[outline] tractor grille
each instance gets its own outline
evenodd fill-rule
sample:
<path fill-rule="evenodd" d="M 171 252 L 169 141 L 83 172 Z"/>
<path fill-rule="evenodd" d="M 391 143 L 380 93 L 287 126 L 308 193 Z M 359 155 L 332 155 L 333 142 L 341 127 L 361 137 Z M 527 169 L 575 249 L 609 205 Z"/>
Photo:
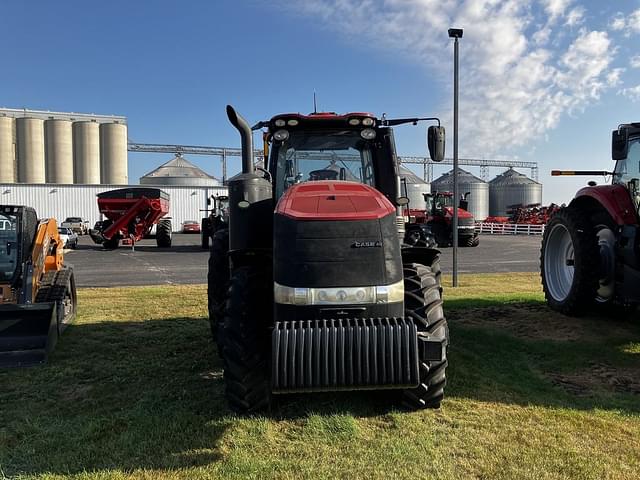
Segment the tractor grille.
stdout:
<path fill-rule="evenodd" d="M 272 335 L 272 389 L 274 393 L 416 387 L 419 381 L 417 328 L 411 319 L 395 318 L 369 318 L 363 319 L 312 320 L 276 322 Z"/>

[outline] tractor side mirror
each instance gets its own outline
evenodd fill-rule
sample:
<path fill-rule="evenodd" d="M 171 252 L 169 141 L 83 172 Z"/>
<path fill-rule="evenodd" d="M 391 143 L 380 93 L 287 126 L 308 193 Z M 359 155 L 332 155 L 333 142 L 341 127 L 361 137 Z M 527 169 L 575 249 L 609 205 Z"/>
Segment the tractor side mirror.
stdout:
<path fill-rule="evenodd" d="M 628 132 L 626 128 L 615 130 L 612 133 L 612 160 L 623 160 L 627 158 L 628 152 Z"/>
<path fill-rule="evenodd" d="M 434 162 L 440 162 L 444 160 L 445 152 L 445 131 L 444 127 L 440 126 L 429 126 L 427 134 L 427 140 L 430 157 Z"/>

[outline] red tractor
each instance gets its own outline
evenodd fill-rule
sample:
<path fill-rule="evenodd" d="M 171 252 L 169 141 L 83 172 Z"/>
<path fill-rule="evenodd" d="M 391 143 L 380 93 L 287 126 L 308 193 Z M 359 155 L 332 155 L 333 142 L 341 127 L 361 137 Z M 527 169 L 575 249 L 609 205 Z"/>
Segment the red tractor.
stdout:
<path fill-rule="evenodd" d="M 350 390 L 395 389 L 410 408 L 439 408 L 446 382 L 448 327 L 443 313 L 438 250 L 405 246 L 403 208 L 409 200 L 401 195 L 399 169 L 392 126 L 437 118 L 385 119 L 365 113 L 338 115 L 334 113 L 281 114 L 252 127 L 229 105 L 227 116 L 242 138 L 242 172 L 229 180 L 229 226 L 214 235 L 209 266 L 209 308 L 212 331 L 223 360 L 227 401 L 233 409 L 242 412 L 258 411 L 269 406 L 273 394 Z M 444 156 L 444 128 L 430 125 L 427 135 L 432 159 L 440 162 Z M 265 164 L 254 165 L 251 131 L 264 128 Z"/>
<path fill-rule="evenodd" d="M 132 245 L 151 233 L 152 226 L 156 225 L 156 241 L 158 247 L 170 247 L 172 242 L 172 227 L 170 218 L 163 218 L 169 212 L 169 194 L 157 188 L 124 188 L 105 192 L 97 194 L 100 213 L 106 217 L 105 221 L 99 222 L 89 233 L 95 243 L 102 244 L 105 249 L 116 249 L 122 240 L 123 245 Z"/>
<path fill-rule="evenodd" d="M 551 308 L 568 315 L 580 315 L 592 311 L 594 306 L 610 307 L 616 305 L 635 308 L 640 300 L 640 123 L 622 124 L 612 133 L 612 158 L 617 162 L 613 172 L 599 171 L 553 171 L 551 175 L 612 175 L 612 185 L 597 185 L 594 181 L 578 191 L 575 197 L 567 207 L 562 208 L 551 218 L 544 233 L 541 254 L 541 276 L 546 299 Z"/>
<path fill-rule="evenodd" d="M 427 210 L 418 210 L 410 209 L 408 214 L 409 220 L 406 229 L 405 242 L 412 245 L 427 246 L 433 241 L 439 247 L 447 247 L 453 244 L 453 225 L 454 203 L 453 192 L 437 192 L 433 194 L 424 194 L 427 205 Z M 475 229 L 475 220 L 473 216 L 468 210 L 468 192 L 458 205 L 458 235 L 459 245 L 465 247 L 475 247 L 479 245 L 479 237 Z"/>

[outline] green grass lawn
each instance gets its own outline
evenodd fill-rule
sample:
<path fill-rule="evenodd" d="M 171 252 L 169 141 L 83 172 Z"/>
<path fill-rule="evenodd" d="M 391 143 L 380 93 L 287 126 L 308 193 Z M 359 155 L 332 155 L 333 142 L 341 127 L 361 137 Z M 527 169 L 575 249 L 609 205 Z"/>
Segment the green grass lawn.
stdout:
<path fill-rule="evenodd" d="M 403 412 L 392 395 L 367 392 L 282 396 L 267 416 L 237 418 L 225 407 L 221 366 L 209 337 L 204 286 L 171 286 L 81 290 L 79 317 L 62 338 L 46 367 L 0 371 L 0 478 L 283 478 L 518 478 L 634 479 L 640 477 L 640 324 L 632 319 L 568 319 L 546 310 L 536 274 L 462 275 L 459 289 L 445 288 L 445 298 L 451 333 L 449 385 L 440 411 Z"/>

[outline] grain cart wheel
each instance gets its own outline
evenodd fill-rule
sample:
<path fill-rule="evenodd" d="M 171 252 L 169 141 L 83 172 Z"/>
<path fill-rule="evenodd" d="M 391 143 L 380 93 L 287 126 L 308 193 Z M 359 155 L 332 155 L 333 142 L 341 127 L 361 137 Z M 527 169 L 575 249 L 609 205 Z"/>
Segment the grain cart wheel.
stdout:
<path fill-rule="evenodd" d="M 271 323 L 272 293 L 272 280 L 265 267 L 245 266 L 234 269 L 230 282 L 229 297 L 226 308 L 221 341 L 223 346 L 225 391 L 230 408 L 241 413 L 255 412 L 270 406 L 271 392 L 269 377 L 270 365 L 269 344 L 270 336 L 268 327 Z"/>
<path fill-rule="evenodd" d="M 544 293 L 550 308 L 567 315 L 579 316 L 585 313 L 593 306 L 599 287 L 600 255 L 597 236 L 586 215 L 576 208 L 566 207 L 557 212 L 548 223 L 544 233 L 541 252 L 541 274 Z"/>
<path fill-rule="evenodd" d="M 208 306 L 210 327 L 213 340 L 217 343 L 219 356 L 222 358 L 222 348 L 219 335 L 221 329 L 219 328 L 223 320 L 225 305 L 228 297 L 229 281 L 229 261 L 228 257 L 229 241 L 228 229 L 223 229 L 217 231 L 214 235 L 210 253 L 208 268 Z"/>
<path fill-rule="evenodd" d="M 166 248 L 171 247 L 172 241 L 172 227 L 171 220 L 163 219 L 158 222 L 156 230 L 156 238 L 157 246 L 161 248 Z"/>
<path fill-rule="evenodd" d="M 448 326 L 443 312 L 442 291 L 440 282 L 439 257 L 435 256 L 431 266 L 413 263 L 404 265 L 405 307 L 405 317 L 413 319 L 418 328 L 418 335 L 423 335 L 428 337 L 445 338 L 447 347 L 449 342 Z M 403 402 L 412 409 L 439 408 L 444 395 L 444 388 L 446 384 L 446 377 L 445 373 L 448 362 L 446 357 L 441 361 L 421 362 L 420 367 L 420 385 L 416 388 L 403 390 Z"/>

